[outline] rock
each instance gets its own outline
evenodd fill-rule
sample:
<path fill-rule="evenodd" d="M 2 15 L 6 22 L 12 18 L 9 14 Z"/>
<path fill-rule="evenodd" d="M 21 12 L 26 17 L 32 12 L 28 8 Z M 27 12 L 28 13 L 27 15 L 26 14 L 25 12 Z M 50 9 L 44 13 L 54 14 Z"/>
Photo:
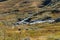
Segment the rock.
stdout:
<path fill-rule="evenodd" d="M 32 18 L 27 19 L 29 20 L 25 20 L 26 22 L 30 22 Z"/>
<path fill-rule="evenodd" d="M 47 5 L 52 1 L 50 0 L 44 0 L 46 1 L 43 1 L 43 3 L 37 7 L 41 8 Z"/>
<path fill-rule="evenodd" d="M 30 1 L 26 0 L 28 1 L 24 1 L 21 3 L 27 4 L 25 3 L 30 3 Z"/>
<path fill-rule="evenodd" d="M 56 40 L 60 40 L 60 39 L 54 39 Z"/>
<path fill-rule="evenodd" d="M 56 22 L 60 22 L 60 18 L 58 18 L 54 21 Z"/>
<path fill-rule="evenodd" d="M 14 10 L 11 12 L 19 12 L 19 10 Z"/>
<path fill-rule="evenodd" d="M 21 29 L 18 29 L 19 32 Z"/>
<path fill-rule="evenodd" d="M 30 38 L 26 38 L 23 40 L 30 40 Z"/>
<path fill-rule="evenodd" d="M 21 21 L 23 19 L 19 18 L 18 17 L 18 21 Z"/>
<path fill-rule="evenodd" d="M 47 17 L 49 16 L 45 17 L 42 19 L 42 21 L 51 19 L 51 17 Z"/>
<path fill-rule="evenodd" d="M 52 13 L 60 13 L 60 11 L 58 10 L 52 10 Z"/>

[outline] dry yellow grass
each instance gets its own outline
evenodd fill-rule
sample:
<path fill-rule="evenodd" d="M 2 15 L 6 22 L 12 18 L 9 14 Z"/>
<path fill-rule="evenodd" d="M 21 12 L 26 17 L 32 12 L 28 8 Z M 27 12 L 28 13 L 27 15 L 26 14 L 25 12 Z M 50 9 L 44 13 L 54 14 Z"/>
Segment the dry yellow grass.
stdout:
<path fill-rule="evenodd" d="M 60 23 L 45 23 L 32 25 L 26 24 L 24 24 L 16 26 L 12 25 L 12 24 L 16 22 L 18 18 L 24 18 L 28 17 L 29 14 L 27 14 L 29 13 L 25 11 L 31 11 L 29 10 L 33 11 L 32 15 L 33 14 L 40 11 L 42 9 L 40 8 L 36 7 L 42 3 L 41 1 L 43 0 L 39 1 L 41 0 L 31 0 L 31 2 L 27 4 L 20 4 L 25 0 L 8 0 L 8 1 L 0 3 L 0 16 L 1 14 L 0 19 L 0 40 L 22 40 L 27 37 L 28 38 L 30 38 L 30 40 L 54 40 L 59 39 L 60 40 Z M 38 15 L 34 17 L 39 17 L 35 19 L 41 18 L 46 16 L 47 15 L 53 17 L 51 18 L 55 18 L 60 17 L 60 13 L 57 13 L 59 14 L 48 12 L 43 13 L 42 15 Z M 19 10 L 19 12 L 16 12 L 14 15 L 14 12 L 11 12 L 14 10 Z M 7 15 L 2 15 L 7 13 L 4 12 L 10 13 Z M 33 20 L 36 18 L 33 17 L 32 21 Z M 52 9 L 51 7 L 50 9 Z M 49 7 L 48 8 L 49 10 Z"/>

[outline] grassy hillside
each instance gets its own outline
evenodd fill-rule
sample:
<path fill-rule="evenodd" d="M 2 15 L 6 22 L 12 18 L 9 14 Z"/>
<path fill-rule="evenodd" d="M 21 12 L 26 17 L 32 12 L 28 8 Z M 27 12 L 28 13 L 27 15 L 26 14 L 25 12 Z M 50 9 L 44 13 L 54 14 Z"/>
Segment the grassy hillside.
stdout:
<path fill-rule="evenodd" d="M 38 6 L 42 4 L 44 0 L 28 0 L 30 1 L 22 0 L 8 0 L 4 2 L 0 2 L 0 40 L 60 40 L 60 22 L 56 23 L 44 23 L 31 25 L 29 24 L 25 24 L 17 25 L 17 26 L 13 24 L 16 23 L 18 21 L 18 17 L 19 18 L 23 19 L 29 16 L 30 15 L 37 13 L 39 13 L 37 16 L 33 16 L 32 19 L 33 20 L 44 18 L 44 17 L 49 16 L 53 18 L 54 19 L 55 18 L 59 18 L 60 16 L 60 12 L 56 13 L 58 12 L 54 12 L 48 11 L 41 14 L 41 13 L 38 12 L 40 12 L 44 10 L 51 10 L 56 9 L 60 9 L 60 3 L 58 2 L 57 2 L 55 7 L 52 7 L 55 5 L 49 6 L 46 5 L 45 7 L 41 8 Z"/>

